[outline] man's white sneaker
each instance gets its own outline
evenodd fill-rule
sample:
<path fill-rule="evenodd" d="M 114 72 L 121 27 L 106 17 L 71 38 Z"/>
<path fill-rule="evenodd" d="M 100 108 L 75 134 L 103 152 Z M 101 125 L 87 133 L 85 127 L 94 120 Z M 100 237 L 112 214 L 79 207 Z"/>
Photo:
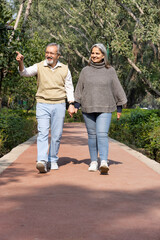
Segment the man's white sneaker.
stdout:
<path fill-rule="evenodd" d="M 88 169 L 88 171 L 90 171 L 94 172 L 98 170 L 98 162 L 96 161 L 92 161 L 90 164 L 90 165 Z"/>
<path fill-rule="evenodd" d="M 106 160 L 102 160 L 100 166 L 99 171 L 100 169 L 101 174 L 107 174 L 109 170 L 109 168 L 108 164 Z"/>
<path fill-rule="evenodd" d="M 51 162 L 51 170 L 58 170 L 59 168 L 57 162 Z"/>
<path fill-rule="evenodd" d="M 38 161 L 36 165 L 36 167 L 39 171 L 41 173 L 47 173 L 47 166 L 46 161 Z"/>

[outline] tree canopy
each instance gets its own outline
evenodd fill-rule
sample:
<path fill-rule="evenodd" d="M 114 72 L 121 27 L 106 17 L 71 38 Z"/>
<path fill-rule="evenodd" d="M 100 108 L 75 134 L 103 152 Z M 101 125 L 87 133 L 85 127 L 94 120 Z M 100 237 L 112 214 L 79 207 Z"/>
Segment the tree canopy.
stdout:
<path fill-rule="evenodd" d="M 49 0 L 25 0 L 21 1 L 13 0 L 11 5 L 4 0 L 2 0 L 0 11 L 1 21 L 0 30 L 2 34 L 0 51 L 1 61 L 1 86 L 0 84 L 1 98 L 5 95 L 20 98 L 32 100 L 36 89 L 36 81 L 32 79 L 20 79 L 17 72 L 17 65 L 15 61 L 15 49 L 20 51 L 25 57 L 25 65 L 29 66 L 43 59 L 44 57 L 44 49 L 46 45 L 51 42 L 58 42 L 62 47 L 62 56 L 61 61 L 68 63 L 72 73 L 74 85 L 76 85 L 80 70 L 87 64 L 91 46 L 95 43 L 100 42 L 104 44 L 108 49 L 109 53 L 109 61 L 115 68 L 127 95 L 129 108 L 141 102 L 148 92 L 156 98 L 160 98 L 160 2 L 157 0 L 68 0 L 57 0 L 53 1 Z M 14 21 L 13 16 L 17 16 Z M 17 21 L 17 27 L 14 26 Z"/>

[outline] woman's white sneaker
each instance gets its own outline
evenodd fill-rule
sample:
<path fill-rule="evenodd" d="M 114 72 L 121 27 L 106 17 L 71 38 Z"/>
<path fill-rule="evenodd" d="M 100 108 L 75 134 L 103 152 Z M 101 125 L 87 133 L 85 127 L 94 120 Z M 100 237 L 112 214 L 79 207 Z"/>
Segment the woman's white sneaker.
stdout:
<path fill-rule="evenodd" d="M 94 172 L 98 170 L 98 162 L 96 161 L 92 161 L 90 164 L 89 169 L 88 167 L 88 171 Z"/>
<path fill-rule="evenodd" d="M 109 168 L 108 164 L 106 160 L 102 160 L 100 166 L 100 168 L 99 169 L 101 174 L 107 174 L 109 170 Z"/>
<path fill-rule="evenodd" d="M 59 168 L 57 162 L 51 162 L 51 170 L 58 170 Z"/>

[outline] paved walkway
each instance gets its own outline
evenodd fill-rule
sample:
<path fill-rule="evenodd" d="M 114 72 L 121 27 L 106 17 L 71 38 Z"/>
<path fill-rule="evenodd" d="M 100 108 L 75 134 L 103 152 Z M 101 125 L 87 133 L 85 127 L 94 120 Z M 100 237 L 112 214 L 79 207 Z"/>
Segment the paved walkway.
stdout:
<path fill-rule="evenodd" d="M 59 170 L 51 171 L 46 174 L 39 174 L 35 168 L 36 158 L 36 143 L 34 138 L 12 150 L 9 154 L 0 159 L 1 174 L 0 175 L 0 240 L 160 240 L 160 165 L 138 153 L 119 143 L 111 140 L 109 153 L 110 167 L 109 175 L 100 175 L 99 172 L 93 173 L 87 171 L 90 162 L 87 143 L 87 136 L 84 124 L 80 123 L 68 123 L 64 125 L 64 130 L 59 155 Z M 147 165 L 142 161 L 146 161 Z"/>

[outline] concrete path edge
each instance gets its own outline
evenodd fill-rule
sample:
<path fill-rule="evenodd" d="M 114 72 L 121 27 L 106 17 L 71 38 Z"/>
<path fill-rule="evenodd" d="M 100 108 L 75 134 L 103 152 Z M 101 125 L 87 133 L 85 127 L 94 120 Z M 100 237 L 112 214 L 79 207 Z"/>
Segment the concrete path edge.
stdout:
<path fill-rule="evenodd" d="M 26 141 L 18 145 L 14 148 L 8 153 L 2 157 L 0 159 L 0 174 L 10 165 L 27 149 L 29 148 L 29 146 L 33 144 L 33 142 L 34 144 L 37 138 L 37 135 L 36 135 L 32 137 Z"/>
<path fill-rule="evenodd" d="M 110 139 L 111 142 L 115 142 L 117 144 L 122 148 L 133 156 L 135 157 L 142 162 L 152 169 L 156 172 L 160 174 L 160 164 L 154 160 L 147 157 L 141 153 L 135 150 L 134 150 L 126 145 L 122 143 L 110 138 Z"/>

